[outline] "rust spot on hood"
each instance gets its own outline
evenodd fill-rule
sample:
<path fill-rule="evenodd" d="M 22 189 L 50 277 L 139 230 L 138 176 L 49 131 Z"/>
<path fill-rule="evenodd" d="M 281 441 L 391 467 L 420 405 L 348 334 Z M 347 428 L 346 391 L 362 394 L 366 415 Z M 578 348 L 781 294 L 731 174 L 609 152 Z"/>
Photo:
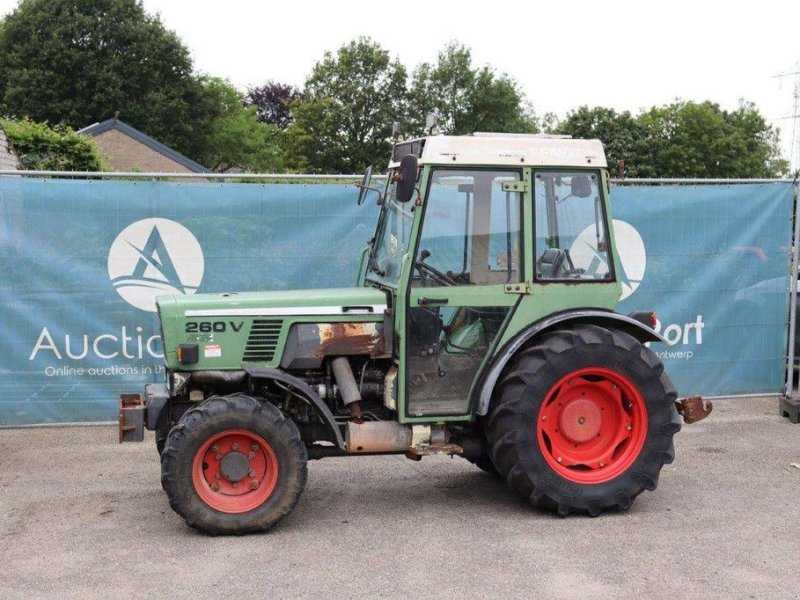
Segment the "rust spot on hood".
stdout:
<path fill-rule="evenodd" d="M 314 355 L 318 357 L 329 356 L 356 355 L 363 355 L 378 356 L 383 355 L 383 335 L 378 323 L 371 322 L 365 323 L 345 323 L 319 324 L 320 345 L 314 349 Z"/>

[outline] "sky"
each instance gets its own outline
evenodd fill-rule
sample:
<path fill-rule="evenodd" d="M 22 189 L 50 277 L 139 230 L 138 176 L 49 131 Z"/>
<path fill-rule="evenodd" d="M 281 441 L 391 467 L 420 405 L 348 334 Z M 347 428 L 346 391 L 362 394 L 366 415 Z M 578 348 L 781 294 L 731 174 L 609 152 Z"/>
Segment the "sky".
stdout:
<path fill-rule="evenodd" d="M 793 93 L 797 76 L 778 78 L 779 73 L 800 71 L 800 2 L 768 0 L 749 2 L 615 0 L 609 2 L 566 0 L 544 2 L 499 0 L 489 2 L 440 0 L 403 0 L 396 2 L 341 0 L 334 2 L 299 0 L 272 2 L 254 0 L 143 0 L 146 11 L 160 14 L 165 25 L 176 32 L 190 49 L 197 71 L 227 78 L 241 90 L 271 80 L 301 86 L 316 61 L 359 35 L 370 36 L 411 69 L 422 61 L 434 62 L 440 49 L 455 40 L 471 48 L 476 65 L 488 64 L 516 79 L 537 113 L 554 112 L 561 115 L 581 105 L 602 105 L 633 112 L 679 98 L 687 100 L 712 100 L 727 109 L 735 109 L 742 98 L 754 102 L 764 115 L 781 130 L 784 155 L 789 156 L 793 124 Z M 0 16 L 14 9 L 17 0 L 0 0 Z M 796 125 L 795 146 L 800 140 L 800 124 Z M 795 169 L 800 156 L 795 150 Z"/>

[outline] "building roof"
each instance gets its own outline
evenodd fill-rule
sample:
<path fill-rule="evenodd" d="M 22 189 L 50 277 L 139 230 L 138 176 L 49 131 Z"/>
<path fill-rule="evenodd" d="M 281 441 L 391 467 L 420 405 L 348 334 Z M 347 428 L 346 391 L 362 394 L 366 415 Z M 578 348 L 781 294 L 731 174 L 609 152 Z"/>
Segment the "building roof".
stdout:
<path fill-rule="evenodd" d="M 440 135 L 397 143 L 397 148 L 403 153 L 407 144 L 410 152 L 418 155 L 420 164 L 537 166 L 568 167 L 596 167 L 603 168 L 607 166 L 604 148 L 599 140 L 567 139 L 562 136 L 552 136 L 536 134 L 477 133 L 472 135 L 462 136 L 450 136 Z M 390 168 L 399 165 L 400 156 L 394 156 Z"/>
<path fill-rule="evenodd" d="M 115 117 L 105 121 L 91 125 L 76 132 L 79 134 L 95 137 L 110 130 L 116 130 L 126 135 L 175 162 L 196 173 L 207 173 L 211 172 L 210 170 L 126 123 Z"/>

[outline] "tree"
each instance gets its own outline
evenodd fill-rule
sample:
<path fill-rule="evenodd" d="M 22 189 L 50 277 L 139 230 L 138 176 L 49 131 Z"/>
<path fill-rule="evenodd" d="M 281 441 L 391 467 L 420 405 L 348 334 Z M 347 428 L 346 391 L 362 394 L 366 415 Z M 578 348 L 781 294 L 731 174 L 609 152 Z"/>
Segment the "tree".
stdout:
<path fill-rule="evenodd" d="M 614 108 L 581 106 L 577 109 L 569 112 L 564 120 L 555 127 L 556 133 L 569 134 L 574 138 L 585 139 L 600 139 L 606 146 L 607 161 L 611 169 L 615 169 L 618 161 L 625 161 L 626 175 L 633 177 L 641 176 L 646 157 L 645 140 L 645 130 L 635 117 L 628 111 L 618 113 Z"/>
<path fill-rule="evenodd" d="M 405 113 L 406 101 L 406 69 L 396 60 L 391 60 L 389 54 L 369 38 L 362 37 L 343 46 L 334 54 L 326 52 L 322 61 L 316 64 L 305 84 L 304 97 L 289 104 L 295 119 L 287 130 L 287 150 L 292 168 L 319 172 L 348 173 L 362 171 L 366 166 L 388 160 L 392 123 Z"/>
<path fill-rule="evenodd" d="M 677 178 L 755 178 L 780 176 L 788 171 L 788 163 L 780 157 L 778 131 L 771 126 L 752 103 L 742 102 L 736 111 L 729 112 L 721 109 L 719 105 L 710 101 L 700 102 L 677 101 L 667 105 L 653 107 L 634 116 L 627 111 L 619 113 L 612 108 L 583 106 L 569 113 L 557 130 L 577 138 L 597 138 L 606 144 L 608 160 L 612 170 L 618 160 L 625 160 L 626 175 L 632 177 Z"/>
<path fill-rule="evenodd" d="M 304 97 L 302 92 L 294 86 L 278 83 L 271 80 L 261 86 L 248 89 L 245 99 L 245 103 L 255 107 L 260 121 L 274 126 L 282 130 L 287 128 L 293 120 L 290 108 L 291 103 Z"/>
<path fill-rule="evenodd" d="M 652 108 L 636 118 L 644 129 L 644 145 L 648 151 L 639 170 L 642 177 L 752 178 L 778 176 L 789 170 L 786 161 L 779 158 L 778 132 L 770 126 L 752 103 L 741 102 L 739 108 L 732 112 L 722 110 L 718 104 L 709 101 L 701 102 L 677 101 L 671 104 Z"/>
<path fill-rule="evenodd" d="M 418 135 L 424 132 L 425 117 L 430 112 L 435 112 L 439 117 L 439 127 L 442 132 L 455 135 L 483 131 L 510 132 L 535 132 L 537 127 L 532 111 L 515 81 L 506 75 L 498 75 L 488 66 L 477 69 L 472 66 L 471 50 L 454 42 L 447 45 L 439 55 L 437 64 L 421 63 L 413 73 L 410 95 L 410 118 L 412 133 Z"/>
<path fill-rule="evenodd" d="M 102 171 L 104 166 L 95 143 L 91 138 L 77 134 L 68 127 L 60 126 L 53 128 L 43 123 L 36 123 L 28 119 L 18 120 L 3 119 L 0 123 L 11 141 L 23 169 L 30 170 L 85 171 Z"/>
<path fill-rule="evenodd" d="M 199 155 L 201 162 L 215 171 L 222 172 L 238 169 L 248 172 L 275 172 L 283 169 L 283 158 L 279 143 L 279 131 L 273 126 L 259 121 L 256 108 L 244 104 L 244 95 L 234 88 L 228 81 L 218 78 L 202 78 L 203 99 L 208 116 L 206 129 L 203 136 L 203 149 Z"/>
<path fill-rule="evenodd" d="M 0 37 L 0 105 L 7 114 L 79 128 L 109 118 L 118 110 L 125 121 L 192 157 L 198 156 L 204 116 L 196 114 L 202 87 L 193 74 L 189 52 L 173 32 L 166 30 L 158 17 L 146 14 L 139 0 L 98 0 L 78 2 L 71 0 L 22 0 L 19 5 L 5 20 Z"/>

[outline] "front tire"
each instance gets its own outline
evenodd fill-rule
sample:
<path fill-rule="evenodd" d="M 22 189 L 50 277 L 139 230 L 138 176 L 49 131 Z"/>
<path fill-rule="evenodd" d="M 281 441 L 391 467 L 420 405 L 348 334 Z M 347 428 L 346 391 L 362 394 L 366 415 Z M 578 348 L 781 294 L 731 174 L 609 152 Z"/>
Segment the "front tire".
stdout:
<path fill-rule="evenodd" d="M 673 435 L 681 428 L 674 404 L 676 393 L 657 356 L 628 334 L 587 324 L 546 334 L 518 353 L 506 370 L 495 392 L 494 406 L 485 428 L 493 464 L 509 485 L 536 506 L 556 511 L 561 517 L 575 511 L 595 516 L 610 508 L 627 510 L 635 497 L 645 489 L 655 490 L 662 466 L 674 459 Z"/>
<path fill-rule="evenodd" d="M 171 507 L 184 518 L 188 525 L 210 534 L 242 534 L 266 531 L 291 512 L 297 503 L 307 478 L 307 453 L 296 425 L 273 405 L 242 394 L 210 398 L 185 413 L 167 437 L 162 457 L 162 485 L 168 496 Z"/>

